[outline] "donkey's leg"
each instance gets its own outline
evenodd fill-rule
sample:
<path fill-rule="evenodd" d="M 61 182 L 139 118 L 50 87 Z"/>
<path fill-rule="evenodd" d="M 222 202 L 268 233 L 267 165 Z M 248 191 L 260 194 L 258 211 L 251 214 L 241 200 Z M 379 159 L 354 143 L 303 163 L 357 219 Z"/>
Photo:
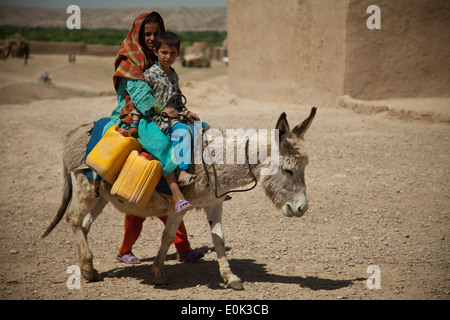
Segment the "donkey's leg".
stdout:
<path fill-rule="evenodd" d="M 165 274 L 164 269 L 164 263 L 170 246 L 173 242 L 175 238 L 177 230 L 184 217 L 184 214 L 177 214 L 173 213 L 168 215 L 168 217 L 166 225 L 162 235 L 161 244 L 153 265 L 154 279 L 154 285 L 164 285 L 168 284 Z"/>
<path fill-rule="evenodd" d="M 91 225 L 94 220 L 100 213 L 106 204 L 106 201 L 101 196 L 97 198 L 92 192 L 91 187 L 87 178 L 81 174 L 76 177 L 77 183 L 77 201 L 76 208 L 68 213 L 67 217 L 67 221 L 71 226 L 77 240 L 77 249 L 80 267 L 82 275 L 89 281 L 96 281 L 101 280 L 97 272 L 93 267 L 93 255 L 88 245 L 87 236 Z"/>
<path fill-rule="evenodd" d="M 82 228 L 86 236 L 86 238 L 89 231 L 92 224 L 95 220 L 102 212 L 108 201 L 103 198 L 104 197 L 99 197 L 98 201 L 94 208 L 84 217 L 82 224 Z"/>
<path fill-rule="evenodd" d="M 212 238 L 216 253 L 218 258 L 220 274 L 224 280 L 225 284 L 235 290 L 243 290 L 244 288 L 241 282 L 241 279 L 234 274 L 233 273 L 229 265 L 225 250 L 225 245 L 224 238 L 222 230 L 222 224 L 221 220 L 222 212 L 222 204 L 206 208 L 207 218 L 210 225 Z"/>

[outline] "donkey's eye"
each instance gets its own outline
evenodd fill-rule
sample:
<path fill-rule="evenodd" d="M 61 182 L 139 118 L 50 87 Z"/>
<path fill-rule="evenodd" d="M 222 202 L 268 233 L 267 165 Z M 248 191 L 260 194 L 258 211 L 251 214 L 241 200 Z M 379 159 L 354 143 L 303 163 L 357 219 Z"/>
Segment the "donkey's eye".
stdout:
<path fill-rule="evenodd" d="M 284 172 L 291 176 L 295 175 L 294 174 L 293 171 L 288 169 L 284 169 Z"/>

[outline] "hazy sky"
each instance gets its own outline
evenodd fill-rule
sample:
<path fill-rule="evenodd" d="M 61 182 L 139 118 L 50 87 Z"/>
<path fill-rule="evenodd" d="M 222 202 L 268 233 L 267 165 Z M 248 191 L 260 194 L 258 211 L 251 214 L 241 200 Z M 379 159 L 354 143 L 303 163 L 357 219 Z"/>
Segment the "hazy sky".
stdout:
<path fill-rule="evenodd" d="M 226 0 L 0 0 L 0 5 L 13 6 L 45 7 L 48 8 L 66 8 L 70 5 L 77 5 L 81 8 L 126 8 L 137 7 L 141 8 L 162 7 L 170 7 L 179 6 L 192 7 L 215 6 L 226 6 Z"/>

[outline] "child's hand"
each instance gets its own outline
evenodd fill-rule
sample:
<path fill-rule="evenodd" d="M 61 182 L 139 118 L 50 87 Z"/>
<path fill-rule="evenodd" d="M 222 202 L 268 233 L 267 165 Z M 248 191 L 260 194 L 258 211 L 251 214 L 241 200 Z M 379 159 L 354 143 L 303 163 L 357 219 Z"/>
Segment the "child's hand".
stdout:
<path fill-rule="evenodd" d="M 186 110 L 185 115 L 190 119 L 194 121 L 200 121 L 200 119 L 197 114 L 194 113 L 190 111 Z"/>
<path fill-rule="evenodd" d="M 166 108 L 160 113 L 163 115 L 168 115 L 166 116 L 172 119 L 178 119 L 180 117 L 179 114 L 175 109 L 171 108 Z"/>
<path fill-rule="evenodd" d="M 131 128 L 128 130 L 128 134 L 133 137 L 136 138 L 138 134 L 138 129 L 136 128 Z"/>

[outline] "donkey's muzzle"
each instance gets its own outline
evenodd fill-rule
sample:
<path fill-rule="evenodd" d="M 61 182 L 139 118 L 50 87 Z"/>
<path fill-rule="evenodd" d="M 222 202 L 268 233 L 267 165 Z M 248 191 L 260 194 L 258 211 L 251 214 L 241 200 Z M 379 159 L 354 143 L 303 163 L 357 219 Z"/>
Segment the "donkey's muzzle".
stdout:
<path fill-rule="evenodd" d="M 282 208 L 282 213 L 287 217 L 301 217 L 307 212 L 308 208 L 308 202 L 306 197 L 303 193 L 302 195 L 296 197 L 294 201 L 290 201 L 285 204 Z"/>

